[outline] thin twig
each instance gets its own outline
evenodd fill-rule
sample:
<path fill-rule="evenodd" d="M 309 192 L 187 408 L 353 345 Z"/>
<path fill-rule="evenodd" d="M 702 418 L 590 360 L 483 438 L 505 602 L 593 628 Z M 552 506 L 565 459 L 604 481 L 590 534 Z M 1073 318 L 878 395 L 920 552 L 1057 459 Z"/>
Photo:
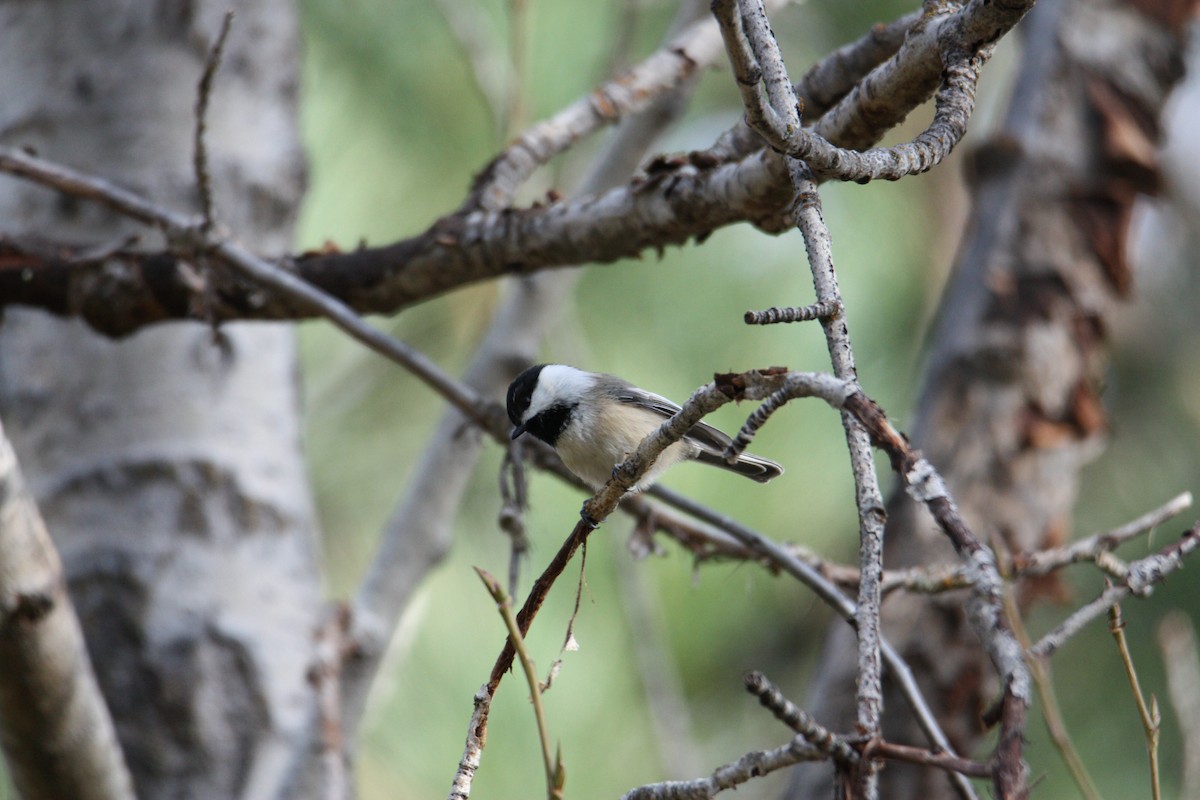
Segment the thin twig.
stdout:
<path fill-rule="evenodd" d="M 881 581 L 886 515 L 868 435 L 862 425 L 843 412 L 842 419 L 855 484 L 860 536 L 860 579 L 856 628 L 858 636 L 857 727 L 867 738 L 880 738 L 883 699 L 880 630 Z M 845 381 L 855 381 L 857 372 L 842 300 L 833 261 L 830 235 L 824 221 L 816 185 L 806 167 L 792 160 L 789 165 L 797 195 L 795 210 L 797 227 L 803 235 L 818 302 L 829 303 L 844 310 L 838 319 L 822 318 L 821 323 L 835 375 Z M 868 762 L 860 771 L 861 785 L 868 799 L 877 794 L 877 774 Z"/>
<path fill-rule="evenodd" d="M 687 781 L 670 781 L 642 786 L 631 790 L 622 796 L 621 800 L 706 800 L 727 789 L 735 789 L 740 785 L 753 779 L 804 761 L 819 761 L 827 758 L 824 754 L 809 745 L 800 737 L 795 737 L 792 741 L 781 747 L 771 750 L 749 752 L 735 761 L 718 768 L 710 777 Z"/>
<path fill-rule="evenodd" d="M 1067 730 L 1053 685 L 1049 662 L 1027 655 L 1027 663 L 1041 703 L 1043 720 L 1053 742 L 1084 800 L 1102 800 L 1100 795 Z M 1030 646 L 1030 639 L 1023 622 L 1011 585 L 1004 593 L 1005 612 L 1013 631 L 1024 651 L 1028 653 Z"/>
<path fill-rule="evenodd" d="M 1131 594 L 1141 597 L 1148 596 L 1156 585 L 1164 580 L 1169 574 L 1183 567 L 1184 559 L 1200 548 L 1200 523 L 1187 531 L 1177 540 L 1166 545 L 1158 552 L 1130 564 L 1126 579 L 1106 587 L 1097 598 L 1078 609 L 1054 629 L 1042 637 L 1029 651 L 1032 655 L 1044 658 L 1050 656 L 1088 623 L 1107 612 L 1115 604 Z"/>
<path fill-rule="evenodd" d="M 1183 492 L 1160 506 L 1117 528 L 1080 539 L 1064 547 L 1044 550 L 1014 556 L 1014 569 L 1023 576 L 1045 575 L 1066 565 L 1089 561 L 1098 561 L 1101 557 L 1128 541 L 1146 533 L 1177 515 L 1191 506 L 1193 499 L 1191 492 Z"/>
<path fill-rule="evenodd" d="M 847 768 L 857 766 L 860 761 L 859 754 L 844 737 L 835 734 L 819 723 L 809 714 L 795 705 L 783 695 L 782 691 L 760 672 L 752 671 L 745 675 L 744 680 L 747 690 L 758 698 L 761 704 L 818 750 L 827 755 L 837 763 Z"/>
<path fill-rule="evenodd" d="M 522 633 L 512 612 L 511 599 L 500 583 L 485 570 L 475 566 L 476 572 L 495 601 L 509 634 L 509 641 L 516 653 L 526 677 L 542 750 L 548 798 L 561 798 L 563 771 L 552 750 L 541 696 L 542 692 L 533 662 L 526 648 Z"/>
<path fill-rule="evenodd" d="M 1003 581 L 994 555 L 969 528 L 936 470 L 891 424 L 875 402 L 860 392 L 848 396 L 843 407 L 855 416 L 869 432 L 872 443 L 889 455 L 894 470 L 904 482 L 907 493 L 926 507 L 963 560 L 974 584 L 971 599 L 967 605 L 967 617 L 979 636 L 1002 682 L 1002 696 L 1000 706 L 1000 736 L 995 750 L 993 783 L 1000 798 L 1023 798 L 1026 793 L 1027 768 L 1023 759 L 1025 718 L 1030 698 L 1030 677 L 1021 649 L 1005 618 L 1003 608 Z"/>
<path fill-rule="evenodd" d="M 208 167 L 208 157 L 205 137 L 207 125 L 207 114 L 214 78 L 219 68 L 223 51 L 235 14 L 234 8 L 230 8 L 223 16 L 221 27 L 207 57 L 202 75 L 198 85 L 195 113 L 195 123 L 193 141 L 193 165 L 200 201 L 202 220 L 202 229 L 205 233 L 211 230 L 215 224 L 211 177 Z"/>
<path fill-rule="evenodd" d="M 790 553 L 787 549 L 759 533 L 684 496 L 660 486 L 654 486 L 650 492 L 689 514 L 729 533 L 770 563 L 774 564 L 807 586 L 846 621 L 853 625 L 856 617 L 856 605 L 815 569 Z M 912 671 L 898 651 L 885 638 L 880 641 L 882 658 L 898 690 L 905 699 L 918 725 L 936 749 L 952 755 L 956 752 L 925 699 Z M 976 800 L 977 796 L 970 782 L 961 776 L 951 776 L 957 792 L 966 800 Z"/>
<path fill-rule="evenodd" d="M 988 778 L 992 776 L 992 767 L 988 764 L 933 750 L 888 742 L 876 741 L 863 744 L 863 757 L 875 757 L 906 762 L 923 766 L 936 768 L 961 777 Z"/>
<path fill-rule="evenodd" d="M 1139 715 L 1146 741 L 1150 772 L 1152 800 L 1161 800 L 1161 791 L 1158 754 L 1158 747 L 1161 728 L 1161 718 L 1156 697 L 1151 695 L 1148 703 L 1142 690 L 1124 632 L 1125 625 L 1119 604 L 1114 603 L 1109 610 L 1109 629 L 1115 640 Z"/>

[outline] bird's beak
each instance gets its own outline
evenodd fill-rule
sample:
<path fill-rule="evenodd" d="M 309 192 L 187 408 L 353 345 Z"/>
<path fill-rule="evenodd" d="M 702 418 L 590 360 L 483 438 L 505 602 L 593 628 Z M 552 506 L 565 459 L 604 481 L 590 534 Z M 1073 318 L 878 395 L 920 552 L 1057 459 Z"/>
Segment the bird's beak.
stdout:
<path fill-rule="evenodd" d="M 512 430 L 511 435 L 511 439 L 514 440 L 526 432 L 526 428 L 524 424 L 522 424 L 517 426 Z"/>

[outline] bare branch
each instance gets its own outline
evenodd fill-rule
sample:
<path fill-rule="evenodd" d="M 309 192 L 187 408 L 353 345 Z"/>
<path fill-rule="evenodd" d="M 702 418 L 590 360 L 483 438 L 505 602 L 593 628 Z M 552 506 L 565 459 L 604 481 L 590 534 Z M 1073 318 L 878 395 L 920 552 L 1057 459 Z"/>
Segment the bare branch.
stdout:
<path fill-rule="evenodd" d="M 164 229 L 173 236 L 186 241 L 198 251 L 218 257 L 227 264 L 238 269 L 257 284 L 268 287 L 308 309 L 309 313 L 325 317 L 362 344 L 408 369 L 486 430 L 495 420 L 496 408 L 481 403 L 425 356 L 397 339 L 367 324 L 350 307 L 299 277 L 255 255 L 239 244 L 212 231 L 204 231 L 193 219 L 160 207 L 148 200 L 101 179 L 82 174 L 15 150 L 0 147 L 0 163 L 25 176 L 54 187 L 66 193 L 95 200 L 138 221 Z"/>
<path fill-rule="evenodd" d="M 808 745 L 798 736 L 787 744 L 774 750 L 749 752 L 734 762 L 719 767 L 710 777 L 688 781 L 672 781 L 638 787 L 623 795 L 621 800 L 706 800 L 727 789 L 734 789 L 752 779 L 804 761 L 820 761 L 827 756 Z"/>
<path fill-rule="evenodd" d="M 67 592 L 61 562 L 33 499 L 27 489 L 11 444 L 0 426 L 0 734 L 8 772 L 20 797 L 66 797 L 82 800 L 134 800 L 135 794 L 111 718 L 92 669 L 79 623 Z"/>
<path fill-rule="evenodd" d="M 756 532 L 685 497 L 659 486 L 653 486 L 650 493 L 669 502 L 674 506 L 734 536 L 764 558 L 808 586 L 824 602 L 849 623 L 854 624 L 857 611 L 856 605 L 815 569 L 796 557 L 787 549 Z M 954 754 L 954 749 L 925 699 L 912 671 L 899 653 L 886 639 L 881 639 L 881 654 L 890 676 L 907 702 L 918 725 L 934 747 L 948 754 Z M 961 796 L 972 800 L 977 797 L 969 782 L 956 780 L 955 785 Z"/>
<path fill-rule="evenodd" d="M 533 709 L 542 751 L 548 798 L 561 797 L 561 764 L 557 763 L 551 744 L 541 697 L 542 692 L 533 662 L 526 649 L 522 633 L 512 612 L 512 601 L 499 582 L 485 570 L 476 566 L 475 570 L 493 598 L 509 633 L 509 641 L 518 656 L 529 687 L 531 704 Z"/>
<path fill-rule="evenodd" d="M 1083 800 L 1101 800 L 1100 795 L 1077 750 L 1067 730 L 1053 685 L 1049 661 L 1026 656 L 1026 661 L 1041 703 L 1042 717 L 1050 737 L 1078 788 Z M 1011 588 L 1004 595 L 1006 615 L 1021 646 L 1028 653 L 1031 642 L 1024 625 L 1017 601 Z"/>
<path fill-rule="evenodd" d="M 883 566 L 883 540 L 886 515 L 867 433 L 862 424 L 843 411 L 842 418 L 855 485 L 860 537 L 860 579 L 856 625 L 858 640 L 857 722 L 860 732 L 871 738 L 880 738 L 883 701 L 880 632 L 881 577 Z M 828 303 L 842 310 L 838 318 L 822 317 L 821 322 L 835 375 L 845 381 L 856 381 L 857 372 L 842 300 L 833 263 L 830 235 L 824 222 L 816 186 L 807 170 L 793 160 L 790 164 L 797 197 L 795 213 L 798 227 L 804 239 L 818 302 Z M 877 772 L 868 764 L 859 774 L 869 799 L 877 792 Z"/>
<path fill-rule="evenodd" d="M 1104 614 L 1116 603 L 1131 594 L 1141 597 L 1147 596 L 1167 575 L 1182 568 L 1184 559 L 1200 547 L 1200 523 L 1184 533 L 1180 539 L 1165 546 L 1159 552 L 1130 564 L 1127 577 L 1124 581 L 1110 585 L 1094 600 L 1077 610 L 1053 630 L 1041 638 L 1029 651 L 1031 655 L 1041 658 L 1049 657 L 1070 638 L 1091 621 Z"/>
<path fill-rule="evenodd" d="M 1145 534 L 1190 507 L 1193 501 L 1191 492 L 1184 492 L 1164 504 L 1113 530 L 1099 533 L 1077 540 L 1062 548 L 1047 549 L 1014 556 L 1014 569 L 1024 576 L 1045 575 L 1064 566 L 1086 561 L 1097 562 L 1105 555 L 1129 540 Z M 1119 580 L 1124 575 L 1115 575 Z"/>
<path fill-rule="evenodd" d="M 844 737 L 836 735 L 816 721 L 811 715 L 796 706 L 783 695 L 781 691 L 760 672 L 754 671 L 746 674 L 744 679 L 747 690 L 758 698 L 761 704 L 802 737 L 810 745 L 826 755 L 845 768 L 855 767 L 860 761 L 859 755 Z"/>
<path fill-rule="evenodd" d="M 1114 604 L 1109 610 L 1109 629 L 1116 642 L 1137 708 L 1145 737 L 1150 770 L 1151 796 L 1153 800 L 1161 800 L 1161 787 L 1158 754 L 1158 747 L 1161 728 L 1161 717 L 1156 700 L 1153 696 L 1147 701 L 1141 687 L 1124 632 L 1125 625 L 1119 604 Z"/>
<path fill-rule="evenodd" d="M 604 263 L 707 235 L 721 226 L 748 220 L 780 230 L 780 215 L 794 196 L 786 164 L 777 155 L 759 150 L 730 163 L 704 153 L 621 188 L 543 207 L 514 211 L 493 200 L 509 196 L 541 159 L 575 141 L 579 132 L 569 125 L 565 137 L 528 133 L 534 143 L 518 157 L 503 155 L 481 174 L 471 200 L 422 234 L 385 247 L 313 254 L 294 259 L 297 273 L 362 313 L 389 313 L 472 282 L 585 262 Z M 9 257 L 0 273 L 0 304 L 32 304 L 55 313 L 82 317 L 99 332 L 120 336 L 157 321 L 195 317 L 189 298 L 195 290 L 175 253 L 120 252 L 103 261 L 105 269 L 83 272 L 62 256 L 62 243 L 51 250 L 0 236 L 0 253 Z M 912 31 L 901 48 L 816 123 L 815 132 L 842 147 L 868 146 L 934 92 L 941 72 L 939 38 L 947 37 L 972 53 L 970 45 L 999 38 L 1024 14 L 1028 1 L 1010 4 L 973 2 L 957 13 L 930 17 Z M 223 284 L 213 319 L 297 319 L 315 315 L 313 307 L 292 297 L 260 292 L 252 282 Z M 677 83 L 680 69 L 691 70 L 720 49 L 714 25 L 700 55 L 687 44 L 681 54 L 668 47 L 650 58 L 631 86 L 652 94 Z M 100 199 L 95 186 L 50 178 L 46 171 L 31 170 L 27 155 L 11 148 L 0 148 L 0 171 L 40 182 L 76 196 Z M 638 105 L 627 101 L 623 91 L 580 100 L 567 115 L 584 133 L 608 121 L 611 108 L 626 114 Z M 855 49 L 873 56 L 889 51 L 907 22 L 886 27 L 883 44 Z M 156 216 L 135 205 L 109 204 L 119 212 L 154 226 Z M 499 187 L 492 201 L 481 199 L 485 186 Z"/>
<path fill-rule="evenodd" d="M 471 190 L 460 209 L 460 213 L 476 209 L 495 211 L 509 207 L 516 192 L 536 169 L 599 129 L 647 107 L 658 97 L 673 90 L 702 68 L 714 62 L 721 54 L 719 33 L 712 19 L 702 19 L 693 23 L 649 57 L 618 78 L 608 81 L 554 115 L 524 132 L 477 175 Z"/>

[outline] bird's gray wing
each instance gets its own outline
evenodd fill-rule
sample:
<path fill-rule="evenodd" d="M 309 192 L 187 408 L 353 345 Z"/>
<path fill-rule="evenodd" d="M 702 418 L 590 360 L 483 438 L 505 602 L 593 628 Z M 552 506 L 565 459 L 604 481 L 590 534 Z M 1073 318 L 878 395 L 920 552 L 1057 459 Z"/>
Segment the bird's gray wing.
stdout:
<path fill-rule="evenodd" d="M 632 404 L 661 416 L 665 420 L 673 416 L 681 410 L 680 406 L 668 399 L 653 393 L 631 386 L 623 386 L 613 394 L 619 402 Z M 728 436 L 719 430 L 703 422 L 699 422 L 688 431 L 687 436 L 702 448 L 716 454 L 722 454 L 732 441 Z"/>

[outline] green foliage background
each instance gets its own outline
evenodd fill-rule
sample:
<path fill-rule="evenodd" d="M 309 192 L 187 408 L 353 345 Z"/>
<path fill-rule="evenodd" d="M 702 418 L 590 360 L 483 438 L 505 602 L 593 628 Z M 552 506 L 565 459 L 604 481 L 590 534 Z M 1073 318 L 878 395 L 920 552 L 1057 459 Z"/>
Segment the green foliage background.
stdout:
<path fill-rule="evenodd" d="M 637 563 L 624 548 L 631 523 L 616 517 L 592 540 L 577 639 L 546 702 L 552 735 L 562 743 L 569 797 L 615 797 L 639 783 L 692 775 L 667 775 L 649 724 L 618 572 L 646 584 L 665 632 L 662 645 L 676 664 L 691 712 L 698 759 L 705 772 L 753 748 L 776 746 L 788 735 L 740 690 L 743 670 L 762 668 L 800 701 L 829 616 L 800 585 L 745 564 L 694 565 L 679 547 Z M 434 3 L 374 0 L 305 0 L 304 130 L 311 157 L 311 187 L 303 214 L 300 246 L 379 244 L 414 234 L 458 204 L 472 175 L 496 152 L 502 140 Z M 796 234 L 772 238 L 740 226 L 718 232 L 705 243 L 614 265 L 586 267 L 577 297 L 544 351 L 545 358 L 615 373 L 680 400 L 718 371 L 779 364 L 811 370 L 828 366 L 816 326 L 749 328 L 740 321 L 744 309 L 810 303 L 813 293 Z M 489 447 L 458 519 L 454 551 L 421 588 L 394 641 L 361 744 L 359 767 L 363 799 L 443 796 L 461 754 L 471 703 L 503 640 L 503 625 L 470 566 L 506 574 L 507 542 L 496 526 L 498 451 Z M 957 240 L 965 197 L 953 162 L 931 175 L 894 184 L 831 185 L 822 190 L 863 383 L 902 426 L 918 389 L 921 338 Z M 351 593 L 388 513 L 399 496 L 442 406 L 424 386 L 320 324 L 303 326 L 309 450 L 326 537 L 331 594 Z M 1088 472 L 1075 526 L 1078 534 L 1120 523 L 1200 482 L 1196 369 L 1200 355 L 1188 315 L 1147 315 L 1156 297 L 1135 298 L 1121 327 L 1109 395 L 1115 430 L 1109 451 Z M 838 419 L 825 407 L 809 403 L 778 416 L 756 450 L 787 465 L 786 476 L 761 488 L 691 465 L 674 470 L 666 482 L 780 539 L 794 540 L 846 561 L 856 552 L 852 487 Z M 1140 727 L 1110 639 L 1099 623 L 1065 649 L 1054 664 L 1060 698 L 1087 764 L 1108 797 L 1149 797 Z M 603 79 L 622 4 L 533 1 L 527 96 L 536 119 L 550 114 Z M 542 779 L 535 730 L 521 681 L 509 679 L 499 693 L 474 797 L 503 798 L 537 795 Z M 418 346 L 453 372 L 461 371 L 498 297 L 495 285 L 468 288 L 378 323 Z M 783 13 L 776 27 L 796 74 L 827 50 L 908 9 L 901 2 L 809 3 Z M 1146 600 L 1124 608 L 1146 688 L 1166 697 L 1152 628 L 1167 607 L 1196 608 L 1195 566 Z M 534 548 L 523 573 L 525 587 L 572 527 L 582 497 L 539 475 L 533 479 L 530 525 Z M 729 75 L 715 70 L 705 78 L 691 112 L 662 149 L 702 148 L 739 116 Z M 542 671 L 556 658 L 574 598 L 572 579 L 557 586 L 530 639 Z M 1039 797 L 1069 797 L 1075 794 L 1036 717 L 1029 730 Z M 967 146 L 980 142 L 1001 104 L 1015 48 L 1007 42 L 985 75 L 983 103 Z M 636 59 L 651 50 L 674 11 L 670 3 L 642 0 L 630 51 Z M 1170 707 L 1165 701 L 1164 772 L 1168 787 L 1178 781 L 1179 747 Z M 586 160 L 570 157 L 550 168 L 537 186 L 569 189 Z M 498 42 L 505 36 L 506 4 L 491 0 L 482 4 Z M 1192 272 L 1166 278 L 1166 295 L 1195 299 Z M 1069 573 L 1081 601 L 1100 588 L 1094 569 Z M 783 784 L 777 777 L 738 790 L 738 797 L 774 797 Z M 1029 620 L 1035 635 L 1060 619 L 1065 610 L 1049 608 Z M 745 409 L 726 408 L 713 421 L 728 430 L 738 427 Z M 1187 523 L 1169 525 L 1150 541 L 1156 548 Z"/>

